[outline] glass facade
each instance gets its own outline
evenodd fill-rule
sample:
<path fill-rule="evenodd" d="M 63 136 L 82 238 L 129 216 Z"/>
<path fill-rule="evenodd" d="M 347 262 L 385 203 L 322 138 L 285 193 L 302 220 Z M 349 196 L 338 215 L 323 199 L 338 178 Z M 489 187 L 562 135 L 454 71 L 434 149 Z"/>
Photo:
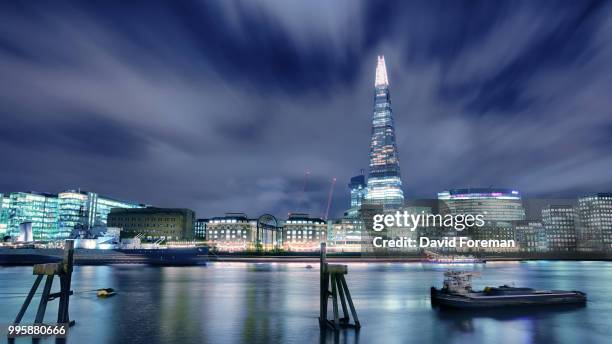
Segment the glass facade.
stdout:
<path fill-rule="evenodd" d="M 99 226 L 106 226 L 108 214 L 112 208 L 140 208 L 144 206 L 115 200 L 103 197 L 99 197 L 96 193 L 71 190 L 57 194 L 26 192 L 14 192 L 0 197 L 0 235 L 9 235 L 15 237 L 19 235 L 19 225 L 24 222 L 32 222 L 34 240 L 52 240 L 68 238 L 75 228 L 88 229 Z"/>
<path fill-rule="evenodd" d="M 367 194 L 367 186 L 365 180 L 365 175 L 357 175 L 359 176 L 352 177 L 350 182 L 348 186 L 349 186 L 351 199 L 351 208 L 356 207 L 360 207 L 363 201 Z"/>
<path fill-rule="evenodd" d="M 8 208 L 7 233 L 13 237 L 18 237 L 20 233 L 20 224 L 24 222 L 32 222 L 33 240 L 50 240 L 55 239 L 58 234 L 58 199 L 56 195 L 50 194 L 27 192 L 15 192 L 10 194 Z"/>
<path fill-rule="evenodd" d="M 379 56 L 376 71 L 374 108 L 372 122 L 372 132 L 370 148 L 370 159 L 366 201 L 373 204 L 381 204 L 386 207 L 393 208 L 403 205 L 404 201 L 398 154 L 395 136 L 394 122 L 392 113 L 388 80 L 384 56 Z"/>
<path fill-rule="evenodd" d="M 125 209 L 140 208 L 144 206 L 98 196 L 98 193 L 70 190 L 58 194 L 59 220 L 59 229 L 58 238 L 67 238 L 75 227 L 79 227 L 85 229 L 101 226 L 103 227 L 107 225 L 107 218 L 112 208 L 121 208 Z"/>
<path fill-rule="evenodd" d="M 9 209 L 10 199 L 8 195 L 4 195 L 0 193 L 0 237 L 2 237 L 8 234 L 8 227 Z"/>
<path fill-rule="evenodd" d="M 519 191 L 510 189 L 492 188 L 469 188 L 465 189 L 454 189 L 438 193 L 440 212 L 444 214 L 483 214 L 485 222 L 505 222 L 516 221 L 525 219 L 525 212 Z"/>

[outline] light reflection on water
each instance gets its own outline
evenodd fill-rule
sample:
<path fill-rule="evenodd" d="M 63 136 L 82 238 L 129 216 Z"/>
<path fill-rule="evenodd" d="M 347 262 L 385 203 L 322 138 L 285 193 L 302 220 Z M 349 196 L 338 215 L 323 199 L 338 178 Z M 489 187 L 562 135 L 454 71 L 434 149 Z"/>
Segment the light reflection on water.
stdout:
<path fill-rule="evenodd" d="M 159 268 L 137 265 L 76 267 L 73 276 L 73 289 L 76 293 L 71 300 L 71 317 L 78 322 L 71 330 L 68 343 L 317 343 L 321 341 L 347 343 L 426 343 L 433 342 L 456 343 L 547 343 L 566 342 L 605 343 L 612 339 L 612 332 L 607 321 L 612 310 L 612 262 L 491 262 L 484 265 L 449 266 L 413 263 L 383 264 L 350 264 L 347 279 L 362 325 L 361 331 L 344 330 L 337 334 L 329 332 L 322 338 L 318 328 L 318 264 L 311 264 L 314 269 L 306 269 L 303 263 L 213 263 L 205 267 L 173 267 Z M 586 308 L 545 310 L 478 312 L 442 312 L 431 308 L 429 301 L 429 286 L 441 284 L 442 274 L 449 267 L 481 271 L 483 278 L 475 280 L 475 286 L 510 284 L 546 289 L 582 290 L 589 294 L 589 302 Z M 30 267 L 2 267 L 0 273 L 0 323 L 5 325 L 11 322 L 23 301 L 23 297 L 10 297 L 10 293 L 27 292 L 33 281 Z M 108 299 L 97 299 L 91 289 L 111 287 L 118 291 L 118 295 Z M 47 310 L 47 319 L 52 320 L 57 311 L 57 302 L 51 302 Z M 15 343 L 32 342 L 23 338 Z M 25 316 L 31 322 L 33 313 Z"/>

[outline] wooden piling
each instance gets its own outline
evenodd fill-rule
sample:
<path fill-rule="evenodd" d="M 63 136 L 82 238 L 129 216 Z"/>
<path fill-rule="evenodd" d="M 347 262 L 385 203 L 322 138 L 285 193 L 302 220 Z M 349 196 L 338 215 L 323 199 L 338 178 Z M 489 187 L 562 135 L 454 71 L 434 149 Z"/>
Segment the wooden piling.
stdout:
<path fill-rule="evenodd" d="M 33 274 L 37 275 L 36 279 L 21 308 L 15 319 L 14 324 L 19 324 L 28 308 L 44 276 L 47 276 L 35 318 L 34 323 L 39 324 L 43 323 L 48 301 L 53 300 L 59 296 L 59 303 L 57 321 L 58 324 L 65 323 L 71 326 L 75 323 L 69 319 L 69 297 L 74 293 L 70 290 L 71 284 L 71 276 L 73 269 L 74 245 L 74 241 L 68 239 L 65 243 L 63 260 L 59 263 L 36 264 L 33 268 Z M 50 293 L 55 275 L 60 278 L 60 293 Z"/>
<path fill-rule="evenodd" d="M 326 244 L 321 242 L 320 265 L 320 315 L 319 319 L 321 327 L 330 327 L 337 331 L 342 327 L 352 327 L 359 329 L 360 325 L 348 287 L 344 275 L 348 274 L 348 269 L 346 265 L 331 265 L 327 263 L 326 256 Z M 327 320 L 328 305 L 328 301 L 331 296 L 332 300 L 333 321 Z M 343 313 L 343 317 L 339 318 L 338 299 L 340 299 Z M 354 324 L 350 324 L 350 316 L 347 309 L 347 302 L 354 320 Z M 331 292 L 329 289 L 331 282 Z"/>

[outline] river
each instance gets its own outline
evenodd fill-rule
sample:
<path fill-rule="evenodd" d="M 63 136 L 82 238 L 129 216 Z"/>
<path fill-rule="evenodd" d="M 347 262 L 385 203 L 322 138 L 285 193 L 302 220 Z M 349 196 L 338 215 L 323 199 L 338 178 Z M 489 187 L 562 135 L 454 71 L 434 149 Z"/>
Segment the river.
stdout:
<path fill-rule="evenodd" d="M 307 270 L 305 263 L 229 263 L 217 262 L 198 267 L 151 267 L 142 265 L 78 266 L 74 269 L 70 314 L 77 324 L 70 329 L 68 343 L 313 343 L 566 343 L 608 343 L 612 341 L 612 262 L 584 262 L 535 261 L 531 262 L 490 262 L 485 265 L 467 265 L 460 268 L 481 271 L 482 277 L 474 281 L 475 288 L 508 284 L 545 289 L 581 290 L 588 294 L 588 306 L 576 309 L 480 312 L 446 312 L 431 308 L 428 289 L 432 285 L 440 286 L 446 266 L 416 263 L 350 263 L 347 280 L 362 326 L 359 332 L 351 329 L 321 334 L 318 327 L 319 287 L 318 264 Z M 2 327 L 2 341 L 6 340 L 6 326 L 11 323 L 34 280 L 30 267 L 0 267 L 0 323 Z M 92 289 L 113 287 L 119 294 L 107 299 L 98 299 Z M 47 323 L 55 319 L 58 301 L 51 301 L 47 310 Z M 22 323 L 31 323 L 38 301 L 36 297 Z M 20 338 L 15 343 L 31 343 L 30 339 Z M 53 339 L 45 339 L 40 343 L 53 343 Z"/>

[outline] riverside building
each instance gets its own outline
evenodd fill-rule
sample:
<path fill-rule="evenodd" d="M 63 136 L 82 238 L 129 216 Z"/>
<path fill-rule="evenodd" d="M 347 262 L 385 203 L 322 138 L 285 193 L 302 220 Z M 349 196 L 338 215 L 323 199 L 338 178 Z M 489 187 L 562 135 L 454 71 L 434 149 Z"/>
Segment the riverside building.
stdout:
<path fill-rule="evenodd" d="M 515 234 L 512 222 L 525 220 L 525 212 L 519 191 L 505 188 L 464 188 L 460 189 L 451 189 L 438 193 L 439 208 L 441 214 L 461 215 L 459 214 L 483 215 L 485 225 L 477 228 L 469 228 L 461 232 L 457 232 L 457 236 L 465 236 L 477 240 L 515 240 Z M 478 248 L 479 251 L 496 252 L 506 252 L 519 250 L 515 245 L 503 248 L 496 247 Z"/>
<path fill-rule="evenodd" d="M 441 214 L 473 214 L 471 215 L 483 214 L 485 222 L 505 222 L 516 221 L 525 219 L 525 212 L 519 191 L 510 189 L 498 188 L 466 188 L 462 189 L 452 189 L 438 193 L 439 206 Z"/>
<path fill-rule="evenodd" d="M 223 216 L 215 217 L 206 220 L 206 239 L 210 245 L 217 247 L 219 250 L 228 252 L 243 251 L 254 249 L 257 237 L 257 220 L 248 218 L 246 214 L 242 213 L 227 213 Z"/>
<path fill-rule="evenodd" d="M 542 221 L 545 229 L 547 246 L 549 250 L 555 252 L 572 251 L 576 251 L 577 247 L 576 228 L 576 221 L 577 217 L 576 210 L 573 206 L 567 205 L 550 205 L 542 209 Z"/>
<path fill-rule="evenodd" d="M 578 248 L 583 251 L 604 251 L 608 252 L 612 251 L 612 193 L 599 193 L 584 197 L 578 199 L 579 223 L 576 229 L 577 231 Z"/>
<path fill-rule="evenodd" d="M 131 208 L 144 207 L 140 205 L 104 197 L 92 192 L 70 190 L 57 194 L 30 192 L 14 192 L 0 197 L 0 232 L 13 237 L 18 237 L 21 223 L 32 222 L 33 239 L 42 241 L 67 239 L 74 229 L 88 229 L 100 226 L 106 226 L 108 214 L 112 208 Z"/>
<path fill-rule="evenodd" d="M 108 227 L 114 227 L 121 228 L 121 238 L 132 238 L 137 236 L 151 241 L 160 240 L 170 241 L 181 240 L 190 240 L 194 239 L 194 228 L 195 214 L 191 209 L 175 208 L 162 208 L 149 207 L 145 208 L 137 208 L 129 209 L 113 208 L 108 216 Z"/>
<path fill-rule="evenodd" d="M 321 242 L 327 242 L 327 223 L 323 219 L 312 217 L 305 213 L 290 213 L 289 216 L 282 226 L 282 236 L 283 248 L 290 251 L 314 251 L 318 250 Z"/>
<path fill-rule="evenodd" d="M 546 231 L 541 221 L 535 221 L 526 220 L 522 221 L 517 221 L 514 223 L 516 240 L 519 246 L 519 250 L 523 252 L 543 252 L 547 251 Z"/>
<path fill-rule="evenodd" d="M 98 193 L 76 190 L 68 190 L 57 195 L 58 199 L 58 227 L 59 237 L 68 237 L 73 229 L 78 228 L 88 229 L 95 227 L 105 227 L 107 224 L 107 218 L 112 208 L 122 208 L 126 209 L 143 208 L 145 205 L 141 205 L 113 199 L 96 194 Z"/>

